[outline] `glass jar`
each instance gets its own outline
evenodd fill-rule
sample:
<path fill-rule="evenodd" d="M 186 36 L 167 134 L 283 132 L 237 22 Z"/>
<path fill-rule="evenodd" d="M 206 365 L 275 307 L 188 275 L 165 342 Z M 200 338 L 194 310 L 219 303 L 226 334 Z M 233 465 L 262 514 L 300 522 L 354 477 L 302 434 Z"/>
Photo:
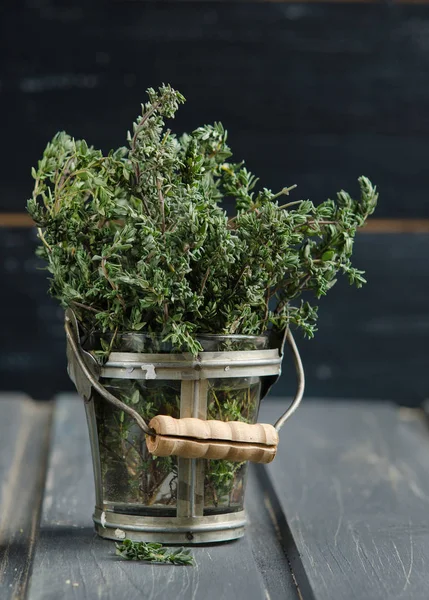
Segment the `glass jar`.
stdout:
<path fill-rule="evenodd" d="M 93 399 L 97 432 L 103 507 L 114 512 L 143 516 L 175 516 L 178 508 L 179 468 L 177 457 L 154 457 L 147 451 L 144 433 L 129 414 L 119 410 L 95 392 Z M 131 367 L 125 378 L 101 377 L 99 382 L 114 396 L 137 411 L 148 424 L 153 416 L 160 414 L 179 418 L 184 413 L 181 409 L 182 380 L 178 379 L 141 379 L 141 370 Z M 257 423 L 261 392 L 261 377 L 248 375 L 243 377 L 218 377 L 207 379 L 206 390 L 206 418 L 227 421 L 241 421 L 247 423 Z M 200 460 L 200 468 L 204 473 L 203 515 L 221 514 L 243 510 L 247 463 L 237 463 L 224 460 Z M 133 333 L 119 335 L 115 337 L 94 335 L 86 341 L 84 347 L 97 356 L 103 353 L 102 347 L 107 348 L 112 352 L 122 352 L 151 355 L 158 359 L 165 354 L 174 354 L 171 344 L 163 342 L 159 336 Z M 269 344 L 268 336 L 233 336 L 203 335 L 198 338 L 204 352 L 225 354 L 267 349 Z"/>

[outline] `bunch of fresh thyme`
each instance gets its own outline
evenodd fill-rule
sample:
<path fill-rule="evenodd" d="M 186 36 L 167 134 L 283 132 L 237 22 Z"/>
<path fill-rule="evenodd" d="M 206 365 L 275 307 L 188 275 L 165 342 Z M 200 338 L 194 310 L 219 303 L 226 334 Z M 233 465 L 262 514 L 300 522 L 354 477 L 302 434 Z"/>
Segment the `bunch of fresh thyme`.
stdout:
<path fill-rule="evenodd" d="M 320 298 L 335 284 L 337 272 L 343 273 L 358 287 L 364 283 L 363 272 L 353 267 L 350 260 L 356 231 L 374 210 L 377 202 L 377 191 L 366 177 L 359 178 L 360 200 L 354 200 L 344 191 L 338 192 L 336 200 L 328 200 L 317 206 L 307 200 L 281 202 L 292 188 L 285 188 L 276 194 L 265 188 L 256 191 L 257 180 L 242 163 L 231 163 L 226 131 L 220 123 L 200 127 L 191 133 L 178 137 L 165 128 L 164 118 L 172 118 L 184 98 L 167 84 L 158 90 L 148 89 L 148 99 L 128 136 L 128 145 L 105 155 L 82 140 L 75 140 L 64 132 L 58 133 L 48 145 L 36 169 L 31 170 L 36 184 L 27 208 L 37 225 L 42 245 L 39 252 L 47 261 L 52 277 L 49 291 L 64 305 L 73 307 L 84 329 L 105 331 L 146 331 L 159 333 L 175 347 L 197 353 L 201 348 L 196 338 L 198 333 L 235 334 L 259 334 L 271 329 L 282 330 L 289 324 L 298 325 L 309 337 L 314 334 L 317 308 L 301 298 L 307 291 Z M 226 198 L 235 200 L 235 214 L 228 216 L 222 203 Z"/>

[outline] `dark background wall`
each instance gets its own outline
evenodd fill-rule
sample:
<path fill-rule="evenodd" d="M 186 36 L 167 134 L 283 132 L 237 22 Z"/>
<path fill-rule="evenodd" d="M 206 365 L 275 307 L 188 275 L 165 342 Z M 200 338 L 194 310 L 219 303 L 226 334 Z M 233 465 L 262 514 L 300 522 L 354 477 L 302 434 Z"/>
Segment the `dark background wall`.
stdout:
<path fill-rule="evenodd" d="M 382 398 L 417 405 L 428 396 L 429 288 L 428 152 L 429 148 L 429 6 L 388 3 L 179 2 L 99 1 L 56 2 L 45 0 L 4 4 L 0 11 L 0 274 L 0 389 L 22 389 L 39 398 L 72 388 L 66 375 L 62 313 L 46 294 L 46 275 L 34 257 L 36 235 L 23 211 L 32 188 L 29 168 L 37 162 L 47 141 L 61 128 L 106 150 L 124 143 L 126 132 L 139 111 L 146 87 L 169 81 L 189 99 L 172 125 L 177 132 L 220 119 L 229 131 L 232 148 L 260 177 L 264 186 L 277 189 L 297 182 L 298 196 L 320 201 L 342 188 L 357 192 L 356 178 L 364 173 L 378 185 L 382 199 L 376 216 L 356 243 L 355 264 L 367 271 L 368 285 L 358 292 L 341 281 L 321 303 L 319 331 L 314 341 L 299 340 L 307 374 L 307 395 Z M 292 370 L 288 364 L 276 392 L 293 393 Z"/>

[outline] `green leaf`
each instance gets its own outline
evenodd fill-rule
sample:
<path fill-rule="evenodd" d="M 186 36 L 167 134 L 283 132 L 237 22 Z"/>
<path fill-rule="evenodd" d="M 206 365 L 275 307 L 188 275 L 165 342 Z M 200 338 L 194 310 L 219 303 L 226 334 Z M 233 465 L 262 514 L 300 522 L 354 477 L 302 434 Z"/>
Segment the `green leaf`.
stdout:
<path fill-rule="evenodd" d="M 135 390 L 130 399 L 131 404 L 138 404 L 138 403 L 140 400 L 140 394 L 138 389 L 136 390 Z"/>
<path fill-rule="evenodd" d="M 137 560 L 149 562 L 171 564 L 187 566 L 191 566 L 196 565 L 189 549 L 179 548 L 172 551 L 158 543 L 140 542 L 133 542 L 126 538 L 122 543 L 116 543 L 116 554 L 127 560 Z"/>
<path fill-rule="evenodd" d="M 324 252 L 321 257 L 324 262 L 329 261 L 333 258 L 335 254 L 334 250 L 329 250 L 325 252 Z"/>

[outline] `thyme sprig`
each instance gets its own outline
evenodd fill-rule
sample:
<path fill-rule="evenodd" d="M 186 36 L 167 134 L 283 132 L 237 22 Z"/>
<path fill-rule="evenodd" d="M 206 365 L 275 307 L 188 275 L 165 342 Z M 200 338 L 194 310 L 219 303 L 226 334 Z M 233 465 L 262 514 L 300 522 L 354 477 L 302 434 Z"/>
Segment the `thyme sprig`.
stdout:
<path fill-rule="evenodd" d="M 195 562 L 190 549 L 179 548 L 171 550 L 159 543 L 139 542 L 134 542 L 129 539 L 125 539 L 122 543 L 116 543 L 116 554 L 127 560 L 142 561 L 156 563 L 190 566 L 194 566 Z"/>

